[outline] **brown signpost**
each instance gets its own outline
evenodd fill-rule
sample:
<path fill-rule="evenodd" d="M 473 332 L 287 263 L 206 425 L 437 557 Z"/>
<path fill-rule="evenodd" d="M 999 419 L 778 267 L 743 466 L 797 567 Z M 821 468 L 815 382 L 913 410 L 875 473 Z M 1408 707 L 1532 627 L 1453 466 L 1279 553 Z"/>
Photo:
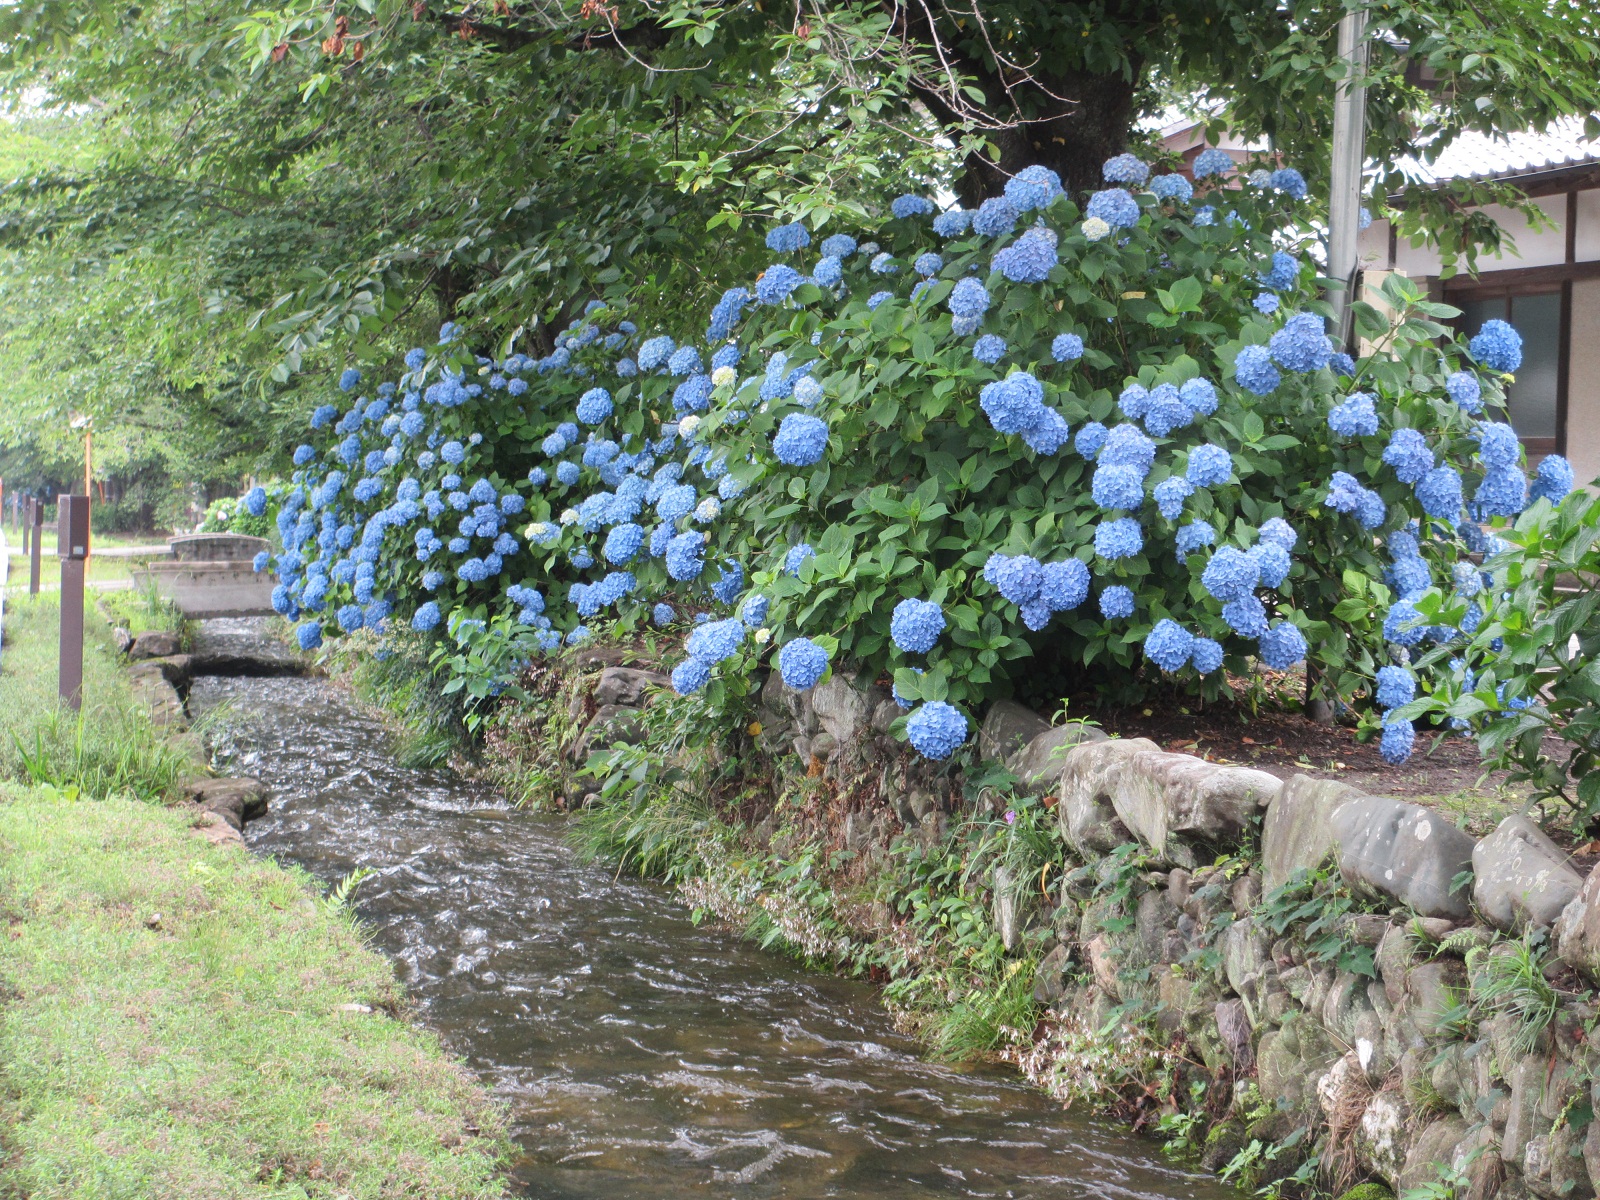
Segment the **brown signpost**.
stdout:
<path fill-rule="evenodd" d="M 41 550 L 44 507 L 42 501 L 36 498 L 32 502 L 30 564 L 30 595 L 38 595 L 40 590 L 41 574 Z"/>
<path fill-rule="evenodd" d="M 58 692 L 61 700 L 75 711 L 80 708 L 82 691 L 85 570 L 90 538 L 88 496 L 58 495 L 58 555 L 60 562 L 61 586 L 59 678 Z"/>

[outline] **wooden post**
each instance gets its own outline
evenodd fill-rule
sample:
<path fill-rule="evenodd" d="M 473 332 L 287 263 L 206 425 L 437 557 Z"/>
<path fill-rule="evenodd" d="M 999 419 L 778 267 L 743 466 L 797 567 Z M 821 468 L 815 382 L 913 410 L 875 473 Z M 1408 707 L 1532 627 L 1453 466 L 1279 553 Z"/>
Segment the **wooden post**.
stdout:
<path fill-rule="evenodd" d="M 58 693 L 62 702 L 75 711 L 80 710 L 82 695 L 85 568 L 89 550 L 89 498 L 85 496 L 59 495 L 58 500 L 58 553 L 61 577 L 60 640 L 58 679 Z"/>
<path fill-rule="evenodd" d="M 33 504 L 31 527 L 30 574 L 30 595 L 38 595 L 40 590 L 42 528 L 44 509 L 43 502 L 35 497 Z"/>

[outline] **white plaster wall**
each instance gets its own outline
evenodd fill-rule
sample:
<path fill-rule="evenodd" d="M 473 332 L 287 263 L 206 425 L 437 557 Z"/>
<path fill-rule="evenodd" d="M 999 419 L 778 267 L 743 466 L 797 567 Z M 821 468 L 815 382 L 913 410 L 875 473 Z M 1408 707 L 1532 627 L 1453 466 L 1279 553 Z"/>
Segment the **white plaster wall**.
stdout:
<path fill-rule="evenodd" d="M 1582 482 L 1600 479 L 1600 279 L 1574 282 L 1572 300 L 1567 430 L 1567 451 L 1577 479 Z"/>

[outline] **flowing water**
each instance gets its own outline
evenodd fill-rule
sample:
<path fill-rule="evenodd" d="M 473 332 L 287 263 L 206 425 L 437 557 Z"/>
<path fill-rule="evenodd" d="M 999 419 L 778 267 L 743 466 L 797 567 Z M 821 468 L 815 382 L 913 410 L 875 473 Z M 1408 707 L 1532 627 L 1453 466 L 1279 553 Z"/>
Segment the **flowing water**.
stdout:
<path fill-rule="evenodd" d="M 715 929 L 695 926 L 666 890 L 580 863 L 565 841 L 562 821 L 513 810 L 481 785 L 446 772 L 404 769 L 391 760 L 385 728 L 323 679 L 201 677 L 192 685 L 192 713 L 228 706 L 212 736 L 218 768 L 262 779 L 271 788 L 271 813 L 245 829 L 254 852 L 301 865 L 328 883 L 363 865 L 378 872 L 361 886 L 357 908 L 429 1023 L 509 1107 L 519 1154 L 511 1170 L 515 1194 L 545 1198 L 648 1200 L 689 1197 L 897 1200 L 902 1197 L 1177 1198 L 1216 1200 L 1236 1193 L 1162 1160 L 1152 1144 L 1068 1113 L 1003 1071 L 960 1071 L 920 1060 L 915 1045 L 894 1031 L 867 985 L 813 974 Z M 251 631 L 237 622 L 211 622 L 207 635 L 237 643 Z"/>

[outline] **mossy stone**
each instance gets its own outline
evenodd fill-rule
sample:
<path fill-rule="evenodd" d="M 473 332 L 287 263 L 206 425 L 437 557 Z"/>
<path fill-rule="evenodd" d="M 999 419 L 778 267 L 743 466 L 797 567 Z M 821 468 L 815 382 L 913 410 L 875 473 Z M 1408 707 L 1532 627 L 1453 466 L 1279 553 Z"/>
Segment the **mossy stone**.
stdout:
<path fill-rule="evenodd" d="M 1393 1192 L 1383 1184 L 1375 1182 L 1368 1182 L 1360 1184 L 1341 1195 L 1337 1200 L 1395 1200 Z"/>

